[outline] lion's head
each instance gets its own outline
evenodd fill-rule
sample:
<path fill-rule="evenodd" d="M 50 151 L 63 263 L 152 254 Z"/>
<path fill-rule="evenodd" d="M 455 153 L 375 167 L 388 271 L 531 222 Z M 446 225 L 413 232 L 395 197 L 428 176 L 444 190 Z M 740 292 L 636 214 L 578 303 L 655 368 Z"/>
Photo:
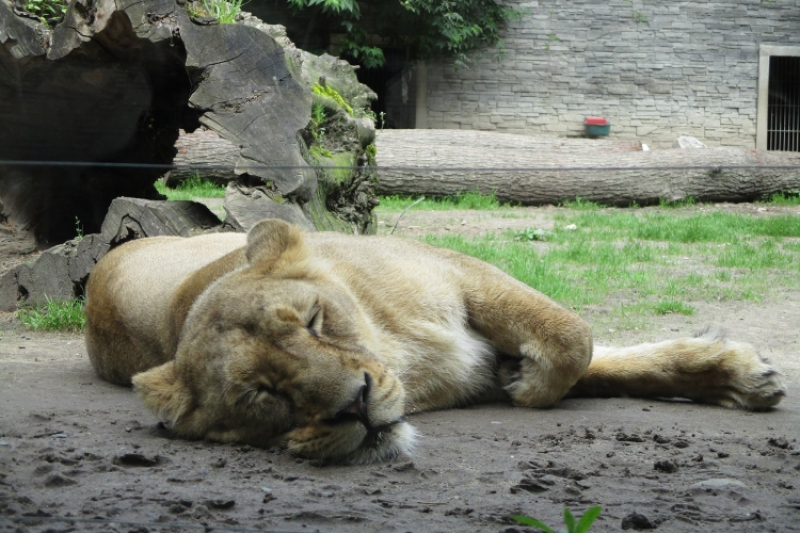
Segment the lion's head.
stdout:
<path fill-rule="evenodd" d="M 381 461 L 410 450 L 414 431 L 404 420 L 405 395 L 402 383 L 380 361 L 372 327 L 349 291 L 326 274 L 325 265 L 311 257 L 299 230 L 275 220 L 259 224 L 248 236 L 245 266 L 211 283 L 196 300 L 182 327 L 174 360 L 133 377 L 133 383 L 147 405 L 180 436 L 227 442 L 242 442 L 262 447 L 281 446 L 300 456 L 356 462 Z"/>

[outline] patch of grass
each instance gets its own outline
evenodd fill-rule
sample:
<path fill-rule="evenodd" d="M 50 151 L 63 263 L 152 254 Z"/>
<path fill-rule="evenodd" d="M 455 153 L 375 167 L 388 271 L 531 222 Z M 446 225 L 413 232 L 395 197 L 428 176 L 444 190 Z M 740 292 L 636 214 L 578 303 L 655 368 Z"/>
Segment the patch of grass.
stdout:
<path fill-rule="evenodd" d="M 243 0 L 203 0 L 203 6 L 208 15 L 216 19 L 221 24 L 234 24 L 241 11 L 241 6 L 244 4 Z"/>
<path fill-rule="evenodd" d="M 168 188 L 160 179 L 155 185 L 158 192 L 166 196 L 171 201 L 179 201 L 192 200 L 196 198 L 223 198 L 225 195 L 225 188 L 209 181 L 203 178 L 197 172 L 194 176 L 186 180 L 174 189 Z"/>
<path fill-rule="evenodd" d="M 563 226 L 574 223 L 580 231 L 589 228 L 595 233 L 609 231 L 610 238 L 618 238 L 620 230 L 632 238 L 651 241 L 661 241 L 673 243 L 697 243 L 702 242 L 733 243 L 759 236 L 770 237 L 800 237 L 800 218 L 789 215 L 762 217 L 754 217 L 731 213 L 715 212 L 696 214 L 686 216 L 670 212 L 649 212 L 642 214 L 628 210 L 608 209 L 600 209 L 584 212 L 561 214 L 555 218 Z"/>
<path fill-rule="evenodd" d="M 695 313 L 695 308 L 677 300 L 670 299 L 666 300 L 659 300 L 653 307 L 653 311 L 657 314 L 661 315 L 670 314 L 676 314 L 691 315 Z"/>
<path fill-rule="evenodd" d="M 439 198 L 426 198 L 413 208 L 416 210 L 440 211 L 445 210 L 492 210 L 504 207 L 499 201 L 494 193 L 488 194 L 484 194 L 477 192 L 465 192 L 455 196 Z M 418 198 L 393 195 L 381 197 L 379 209 L 386 211 L 401 211 L 405 209 L 415 202 Z"/>
<path fill-rule="evenodd" d="M 779 193 L 772 195 L 768 202 L 772 204 L 787 206 L 791 206 L 800 205 L 800 191 L 789 191 L 785 193 Z"/>
<path fill-rule="evenodd" d="M 455 250 L 480 259 L 496 266 L 526 284 L 567 305 L 577 307 L 598 302 L 599 291 L 595 292 L 586 291 L 582 286 L 564 272 L 560 265 L 546 254 L 540 255 L 530 244 L 501 239 L 493 235 L 472 239 L 466 238 L 460 235 L 447 235 L 439 236 L 427 235 L 424 240 L 430 244 Z"/>
<path fill-rule="evenodd" d="M 46 304 L 39 306 L 24 308 L 16 312 L 16 318 L 27 327 L 36 331 L 82 331 L 86 323 L 86 318 L 84 310 L 85 303 L 83 299 L 64 301 L 55 301 L 47 298 Z"/>
<path fill-rule="evenodd" d="M 673 313 L 689 315 L 695 312 L 692 302 L 731 300 L 759 301 L 781 287 L 792 287 L 800 284 L 800 220 L 790 216 L 755 216 L 717 212 L 687 214 L 676 211 L 648 211 L 581 207 L 559 214 L 553 231 L 547 234 L 546 243 L 535 242 L 541 237 L 534 230 L 512 231 L 469 239 L 454 235 L 425 237 L 426 242 L 453 249 L 483 259 L 567 306 L 578 309 L 588 305 L 608 306 L 608 302 L 636 300 L 639 311 L 649 315 Z"/>

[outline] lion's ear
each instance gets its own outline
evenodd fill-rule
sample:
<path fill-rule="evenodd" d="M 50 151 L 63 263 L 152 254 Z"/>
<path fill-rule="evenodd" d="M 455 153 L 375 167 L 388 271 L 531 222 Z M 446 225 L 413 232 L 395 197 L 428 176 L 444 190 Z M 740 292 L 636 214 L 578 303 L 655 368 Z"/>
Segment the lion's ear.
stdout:
<path fill-rule="evenodd" d="M 308 256 L 302 231 L 298 228 L 278 219 L 265 219 L 256 224 L 249 232 L 247 240 L 246 257 L 250 265 L 266 271 L 273 271 L 281 264 L 292 264 L 306 259 Z"/>
<path fill-rule="evenodd" d="M 134 389 L 144 401 L 146 407 L 157 415 L 160 420 L 168 423 L 172 427 L 191 410 L 192 402 L 191 392 L 177 373 L 174 360 L 162 365 L 134 375 L 132 379 Z"/>

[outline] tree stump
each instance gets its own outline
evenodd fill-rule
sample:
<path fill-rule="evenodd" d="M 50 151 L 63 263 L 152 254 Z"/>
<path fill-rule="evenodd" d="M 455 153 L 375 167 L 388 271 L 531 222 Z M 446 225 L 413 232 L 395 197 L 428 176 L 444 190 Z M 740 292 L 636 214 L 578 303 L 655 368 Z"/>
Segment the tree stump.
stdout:
<path fill-rule="evenodd" d="M 134 198 L 118 198 L 113 201 L 99 233 L 84 235 L 51 248 L 29 263 L 21 265 L 0 276 L 0 311 L 14 311 L 20 304 L 33 305 L 45 303 L 48 299 L 56 301 L 69 300 L 83 295 L 85 285 L 92 269 L 102 256 L 115 246 L 133 239 L 163 235 L 188 237 L 202 233 L 220 231 L 221 221 L 202 204 L 188 201 L 172 202 Z"/>
<path fill-rule="evenodd" d="M 226 142 L 232 154 L 232 175 L 257 184 L 287 205 L 294 205 L 312 227 L 369 232 L 372 220 L 370 203 L 361 204 L 356 217 L 351 210 L 332 212 L 344 190 L 373 180 L 364 148 L 354 124 L 351 131 L 328 129 L 325 136 L 352 151 L 353 170 L 345 181 L 324 170 L 308 147 L 316 141 L 308 129 L 314 97 L 308 87 L 324 76 L 354 107 L 363 110 L 373 93 L 356 82 L 352 67 L 334 58 L 317 58 L 293 48 L 280 27 L 269 26 L 245 14 L 237 24 L 219 24 L 209 18 L 192 18 L 184 0 L 71 0 L 64 19 L 52 29 L 45 23 L 17 14 L 11 0 L 0 0 L 0 95 L 0 162 L 0 201 L 3 217 L 20 232 L 30 231 L 40 245 L 60 243 L 75 236 L 77 225 L 87 233 L 98 232 L 111 201 L 120 196 L 160 199 L 152 184 L 173 164 L 179 131 L 193 132 L 203 128 Z"/>

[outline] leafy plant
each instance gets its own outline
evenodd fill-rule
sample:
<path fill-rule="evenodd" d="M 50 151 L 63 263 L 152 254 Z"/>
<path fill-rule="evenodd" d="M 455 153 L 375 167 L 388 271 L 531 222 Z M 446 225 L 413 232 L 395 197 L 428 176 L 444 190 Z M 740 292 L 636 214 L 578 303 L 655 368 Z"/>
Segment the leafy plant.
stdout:
<path fill-rule="evenodd" d="M 63 301 L 55 301 L 46 296 L 46 303 L 41 306 L 23 308 L 16 313 L 16 318 L 27 327 L 36 331 L 80 331 L 84 329 L 86 322 L 84 307 L 85 303 L 83 299 Z"/>
<path fill-rule="evenodd" d="M 21 7 L 26 11 L 37 17 L 46 24 L 55 23 L 60 22 L 64 17 L 68 6 L 66 0 L 25 0 Z"/>
<path fill-rule="evenodd" d="M 75 241 L 78 242 L 82 241 L 84 237 L 84 232 L 83 227 L 79 218 L 76 215 L 75 220 L 76 232 L 76 236 Z"/>
<path fill-rule="evenodd" d="M 515 232 L 514 239 L 518 241 L 546 241 L 549 234 L 550 233 L 545 230 L 537 228 L 532 228 L 528 227 Z"/>
<path fill-rule="evenodd" d="M 522 10 L 512 9 L 495 0 L 412 0 L 386 1 L 370 0 L 362 3 L 370 8 L 363 11 L 355 0 L 285 0 L 295 11 L 306 10 L 316 10 L 342 23 L 347 33 L 343 42 L 346 53 L 366 68 L 382 65 L 385 59 L 380 47 L 405 50 L 407 60 L 435 58 L 451 58 L 456 65 L 465 66 L 468 62 L 467 53 L 473 50 L 495 45 L 500 41 L 500 31 L 508 21 L 520 19 L 526 13 Z M 370 41 L 369 34 L 381 36 L 380 46 Z"/>
<path fill-rule="evenodd" d="M 235 23 L 241 11 L 241 7 L 243 4 L 243 0 L 203 0 L 203 6 L 208 15 L 218 20 L 219 23 L 224 24 L 230 24 Z"/>
<path fill-rule="evenodd" d="M 380 67 L 385 63 L 385 57 L 382 49 L 376 46 L 369 45 L 369 37 L 367 33 L 364 29 L 354 25 L 353 21 L 343 21 L 342 24 L 347 31 L 342 41 L 342 53 L 350 56 L 358 62 L 363 67 L 369 69 Z"/>
<path fill-rule="evenodd" d="M 313 126 L 317 127 L 321 126 L 325 121 L 327 117 L 327 114 L 324 107 L 320 104 L 313 104 L 312 109 L 311 119 Z"/>
<path fill-rule="evenodd" d="M 566 528 L 563 533 L 586 533 L 600 514 L 603 509 L 599 506 L 595 506 L 586 510 L 580 519 L 576 523 L 576 519 L 568 509 L 564 508 L 564 521 Z M 547 533 L 557 533 L 552 528 L 539 521 L 523 515 L 516 515 L 511 517 L 521 524 L 526 526 L 535 527 Z"/>

